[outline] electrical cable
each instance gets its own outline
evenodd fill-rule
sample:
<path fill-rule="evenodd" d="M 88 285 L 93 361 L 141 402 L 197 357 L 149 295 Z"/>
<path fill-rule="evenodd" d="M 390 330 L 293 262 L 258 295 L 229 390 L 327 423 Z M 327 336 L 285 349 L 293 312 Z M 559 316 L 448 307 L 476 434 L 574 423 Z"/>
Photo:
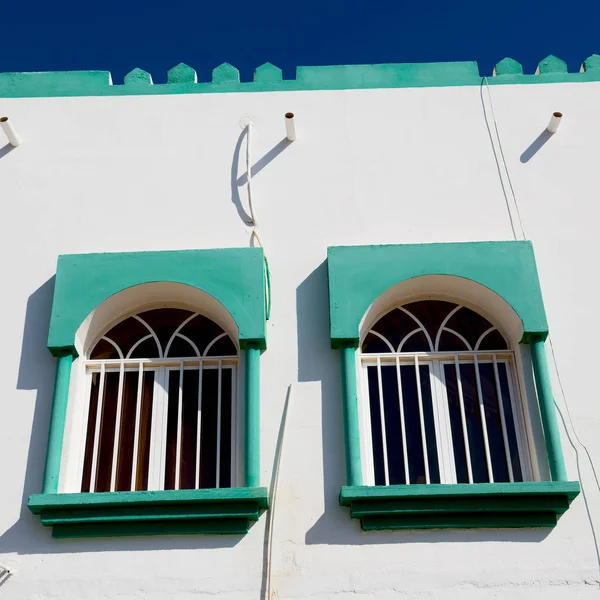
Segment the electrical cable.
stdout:
<path fill-rule="evenodd" d="M 586 445 L 581 441 L 574 424 L 559 370 L 555 352 L 550 335 L 548 335 L 548 344 L 550 348 L 554 368 L 573 437 L 567 426 L 567 420 L 554 397 L 554 405 L 562 421 L 568 440 L 576 455 L 576 465 L 584 503 L 593 539 L 599 569 L 600 571 L 600 549 L 596 532 L 583 482 L 580 463 L 580 456 L 577 444 L 584 450 L 593 473 L 597 488 L 600 492 L 600 481 L 590 452 Z M 504 153 L 497 123 L 488 79 L 484 76 L 482 80 L 482 87 L 485 80 L 489 99 L 494 126 L 502 159 L 512 195 L 518 218 L 523 240 L 527 240 L 521 216 L 517 199 Z M 517 237 L 512 216 L 509 206 L 504 184 L 501 180 L 515 241 Z M 482 102 L 484 110 L 484 117 L 487 125 L 487 116 L 482 95 Z M 496 151 L 492 141 L 492 148 L 498 164 Z"/>
<path fill-rule="evenodd" d="M 485 75 L 482 79 L 482 87 L 484 81 L 486 84 L 489 100 L 494 127 L 502 160 L 513 199 L 513 201 L 517 214 L 523 241 L 526 237 L 525 232 L 516 196 L 505 157 L 496 119 L 488 78 Z M 513 217 L 509 205 L 508 197 L 502 179 L 501 182 L 504 194 L 511 226 L 515 240 L 518 240 L 517 235 L 513 220 Z M 482 98 L 485 119 L 487 125 L 487 114 L 485 110 L 485 105 Z M 491 144 L 498 164 L 498 161 L 493 143 Z"/>
<path fill-rule="evenodd" d="M 263 596 L 264 600 L 272 600 L 274 596 L 272 589 L 272 555 L 274 532 L 274 524 L 277 492 L 278 488 L 281 459 L 283 448 L 283 444 L 292 390 L 292 385 L 290 384 L 287 390 L 282 417 L 279 434 L 276 446 L 270 494 L 270 503 L 266 525 L 265 538 L 268 545 L 266 549 L 266 568 L 267 570 Z"/>

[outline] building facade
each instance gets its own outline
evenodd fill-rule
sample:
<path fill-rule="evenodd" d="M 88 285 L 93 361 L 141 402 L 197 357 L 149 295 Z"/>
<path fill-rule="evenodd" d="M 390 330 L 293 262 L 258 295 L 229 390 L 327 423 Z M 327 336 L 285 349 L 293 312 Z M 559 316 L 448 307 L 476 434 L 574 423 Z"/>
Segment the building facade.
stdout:
<path fill-rule="evenodd" d="M 556 598 L 594 597 L 598 594 L 600 561 L 596 538 L 600 493 L 595 468 L 598 453 L 594 355 L 597 243 L 595 103 L 600 89 L 600 57 L 592 56 L 577 74 L 551 56 L 530 76 L 509 58 L 499 63 L 493 76 L 481 77 L 475 63 L 302 67 L 290 82 L 271 64 L 258 68 L 253 82 L 242 83 L 231 65 L 215 68 L 212 83 L 197 83 L 193 69 L 179 64 L 160 86 L 138 68 L 116 86 L 105 72 L 0 74 L 0 113 L 7 115 L 22 144 L 0 146 L 0 194 L 4 205 L 5 306 L 0 432 L 2 479 L 0 502 L 0 598 L 49 600 L 239 598 Z M 558 129 L 548 132 L 548 120 L 559 111 Z"/>

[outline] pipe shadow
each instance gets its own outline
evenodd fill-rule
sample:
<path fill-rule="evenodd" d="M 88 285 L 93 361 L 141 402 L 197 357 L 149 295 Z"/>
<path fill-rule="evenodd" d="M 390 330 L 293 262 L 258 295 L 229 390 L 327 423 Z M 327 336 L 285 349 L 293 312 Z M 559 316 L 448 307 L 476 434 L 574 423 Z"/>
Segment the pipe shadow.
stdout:
<path fill-rule="evenodd" d="M 252 225 L 252 220 L 250 215 L 243 205 L 238 189 L 247 183 L 247 171 L 238 177 L 241 149 L 243 142 L 247 137 L 247 128 L 245 128 L 239 136 L 235 147 L 232 161 L 230 178 L 231 186 L 231 200 L 237 210 L 238 214 L 242 221 L 248 225 Z M 292 143 L 284 137 L 280 142 L 254 163 L 252 167 L 252 177 L 254 178 L 259 173 Z"/>
<path fill-rule="evenodd" d="M 41 492 L 45 460 L 56 364 L 46 347 L 54 289 L 55 279 L 53 276 L 31 294 L 27 302 L 20 360 L 16 385 L 16 390 L 37 390 L 24 478 L 19 517 L 15 523 L 0 535 L 0 553 L 35 554 L 53 554 L 83 552 L 165 550 L 174 549 L 205 549 L 234 547 L 243 539 L 243 535 L 230 535 L 226 536 L 206 535 L 141 537 L 91 538 L 57 540 L 52 538 L 51 529 L 43 526 L 38 517 L 31 514 L 27 506 L 29 495 Z"/>
<path fill-rule="evenodd" d="M 0 149 L 0 159 L 7 155 L 8 154 L 16 148 L 9 143 L 6 144 L 6 145 L 1 148 Z"/>
<path fill-rule="evenodd" d="M 442 543 L 481 542 L 485 541 L 539 543 L 551 533 L 552 529 L 480 529 L 385 531 L 362 532 L 358 519 L 351 519 L 349 509 L 339 505 L 340 488 L 345 484 L 345 462 L 341 380 L 341 367 L 339 351 L 331 350 L 329 334 L 329 308 L 327 264 L 325 260 L 298 286 L 296 294 L 298 349 L 298 382 L 320 381 L 321 385 L 324 512 L 305 534 L 305 544 L 310 545 L 338 545 L 342 546 L 413 543 L 417 542 Z"/>
<path fill-rule="evenodd" d="M 546 129 L 538 135 L 538 136 L 530 145 L 520 156 L 520 162 L 525 163 L 529 162 L 538 151 L 552 138 L 553 134 Z"/>

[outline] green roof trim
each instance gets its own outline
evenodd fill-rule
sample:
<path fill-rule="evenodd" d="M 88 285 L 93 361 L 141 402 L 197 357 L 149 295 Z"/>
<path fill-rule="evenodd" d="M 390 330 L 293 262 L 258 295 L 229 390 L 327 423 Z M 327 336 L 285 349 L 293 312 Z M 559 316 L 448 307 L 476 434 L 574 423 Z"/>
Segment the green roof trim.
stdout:
<path fill-rule="evenodd" d="M 518 483 L 440 484 L 424 484 L 377 486 L 352 486 L 342 487 L 340 495 L 340 505 L 350 507 L 352 518 L 360 519 L 362 530 L 389 530 L 451 528 L 506 528 L 529 527 L 554 527 L 557 521 L 580 491 L 579 482 L 526 482 Z"/>
<path fill-rule="evenodd" d="M 146 95 L 210 93 L 365 89 L 428 87 L 482 85 L 482 76 L 475 61 L 457 62 L 322 66 L 301 66 L 297 68 L 296 79 L 282 80 L 280 69 L 267 62 L 256 69 L 253 82 L 240 82 L 239 70 L 226 62 L 213 70 L 211 82 L 197 82 L 194 68 L 181 64 L 168 71 L 168 84 L 153 84 L 151 74 L 137 68 L 126 75 L 124 85 L 113 85 L 108 71 L 87 71 L 12 73 L 0 73 L 0 98 L 98 96 Z M 568 73 L 564 61 L 551 55 L 540 62 L 536 74 L 523 74 L 521 66 L 512 59 L 505 58 L 496 65 L 495 75 L 487 78 L 490 85 L 580 82 L 600 81 L 600 66 L 597 55 L 593 55 L 583 62 L 580 72 Z"/>
<path fill-rule="evenodd" d="M 37 494 L 29 497 L 28 507 L 33 514 L 40 516 L 42 524 L 53 528 L 53 537 L 59 538 L 124 536 L 128 535 L 207 534 L 242 534 L 247 532 L 252 523 L 258 520 L 261 511 L 269 507 L 267 488 L 226 488 L 214 489 L 60 494 Z"/>
<path fill-rule="evenodd" d="M 65 255 L 59 256 L 48 341 L 48 347 L 55 357 L 69 353 L 75 355 L 75 335 L 80 325 L 95 308 L 109 297 L 128 288 L 147 283 L 160 282 L 181 283 L 201 290 L 219 301 L 230 314 L 238 326 L 240 347 L 244 348 L 251 342 L 263 350 L 266 346 L 266 303 L 264 254 L 261 248 L 235 248 L 231 249 L 218 249 Z"/>
<path fill-rule="evenodd" d="M 533 335 L 546 339 L 548 328 L 532 245 L 529 241 L 507 241 L 503 242 L 471 242 L 362 246 L 337 246 L 328 248 L 328 270 L 330 313 L 330 335 L 333 348 L 338 348 L 343 342 L 353 341 L 356 347 L 360 334 L 359 329 L 362 318 L 372 303 L 389 288 L 403 281 L 426 275 L 447 275 L 471 280 L 493 291 L 512 307 L 523 323 L 523 342 L 528 342 Z"/>

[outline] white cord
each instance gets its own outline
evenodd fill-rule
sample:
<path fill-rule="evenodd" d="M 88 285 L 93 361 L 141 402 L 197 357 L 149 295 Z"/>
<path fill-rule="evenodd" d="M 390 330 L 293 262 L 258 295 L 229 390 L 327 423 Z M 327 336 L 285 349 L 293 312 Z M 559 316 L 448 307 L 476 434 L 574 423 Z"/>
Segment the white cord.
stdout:
<path fill-rule="evenodd" d="M 487 77 L 484 75 L 482 82 L 485 81 L 487 89 L 494 127 L 499 146 L 500 152 L 513 200 L 514 205 L 516 210 L 523 240 L 527 238 L 526 237 L 520 212 L 516 196 L 510 175 L 505 157 L 501 140 L 495 115 L 494 107 L 489 84 Z M 503 182 L 501 177 L 502 187 L 504 194 L 511 226 L 515 240 L 518 239 L 513 220 L 512 213 L 510 209 L 509 202 Z M 496 151 L 492 143 L 492 148 L 497 161 Z M 487 115 L 485 115 L 485 104 L 483 104 L 485 118 L 487 124 Z"/>
<path fill-rule="evenodd" d="M 250 121 L 247 126 L 246 143 L 246 157 L 247 179 L 247 187 L 248 201 L 251 219 L 250 224 L 255 228 L 257 224 L 254 212 L 252 198 L 252 173 L 251 138 L 252 124 Z"/>
<path fill-rule="evenodd" d="M 272 554 L 274 531 L 274 524 L 276 501 L 283 444 L 289 406 L 291 397 L 292 385 L 290 384 L 287 391 L 283 414 L 281 427 L 276 449 L 275 461 L 270 493 L 270 505 L 268 513 L 266 537 L 268 544 L 266 562 L 266 566 L 267 570 L 264 600 L 272 600 L 273 596 L 272 585 Z"/>

